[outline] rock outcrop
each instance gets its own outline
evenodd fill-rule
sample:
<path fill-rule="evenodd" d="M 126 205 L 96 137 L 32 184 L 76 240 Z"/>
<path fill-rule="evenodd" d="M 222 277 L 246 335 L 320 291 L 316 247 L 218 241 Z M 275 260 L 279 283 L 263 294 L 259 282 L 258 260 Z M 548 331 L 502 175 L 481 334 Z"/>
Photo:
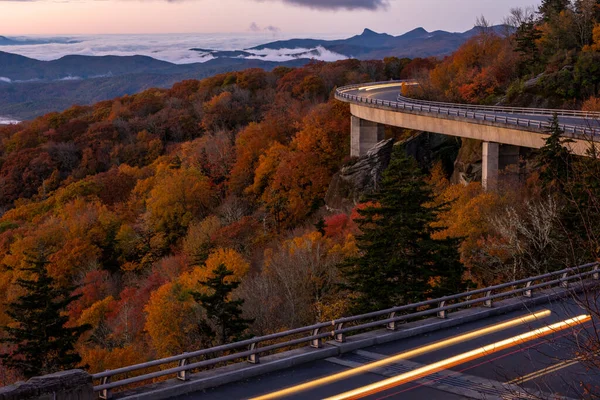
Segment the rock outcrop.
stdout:
<path fill-rule="evenodd" d="M 357 159 L 353 164 L 345 166 L 337 173 L 333 177 L 325 198 L 327 208 L 331 210 L 345 210 L 351 207 L 359 201 L 362 195 L 376 190 L 381 179 L 382 174 L 389 164 L 393 147 L 393 139 L 389 139 L 380 142 L 367 152 L 367 154 Z"/>

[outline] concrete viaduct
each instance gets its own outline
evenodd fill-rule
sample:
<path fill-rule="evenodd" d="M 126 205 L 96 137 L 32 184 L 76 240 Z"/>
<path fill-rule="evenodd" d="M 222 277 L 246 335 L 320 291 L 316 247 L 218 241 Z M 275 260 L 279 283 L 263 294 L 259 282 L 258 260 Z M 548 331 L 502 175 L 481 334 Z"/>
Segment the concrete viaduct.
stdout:
<path fill-rule="evenodd" d="M 337 89 L 335 96 L 338 100 L 350 103 L 352 117 L 351 134 L 351 156 L 362 156 L 377 143 L 384 139 L 384 129 L 385 125 L 479 140 L 483 141 L 482 177 L 484 188 L 494 188 L 497 182 L 499 171 L 508 165 L 518 163 L 521 147 L 539 149 L 545 144 L 552 115 L 557 114 L 561 126 L 566 136 L 574 140 L 570 145 L 573 154 L 586 155 L 600 133 L 600 113 L 568 110 L 561 110 L 483 106 L 423 101 L 408 98 L 401 95 L 401 86 L 415 84 L 408 82 L 382 82 L 369 84 L 347 86 Z"/>

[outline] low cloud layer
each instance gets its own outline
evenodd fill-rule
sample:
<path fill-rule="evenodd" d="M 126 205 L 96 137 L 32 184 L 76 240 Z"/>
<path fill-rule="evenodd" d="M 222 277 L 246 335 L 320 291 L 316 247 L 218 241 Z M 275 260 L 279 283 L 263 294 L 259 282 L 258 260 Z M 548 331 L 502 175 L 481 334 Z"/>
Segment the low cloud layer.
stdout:
<path fill-rule="evenodd" d="M 35 45 L 24 45 L 0 46 L 0 51 L 6 51 L 40 60 L 54 60 L 67 55 L 105 56 L 109 55 L 122 56 L 143 55 L 178 64 L 206 62 L 220 56 L 216 50 L 229 51 L 244 50 L 248 54 L 239 58 L 258 59 L 266 61 L 287 61 L 299 58 L 312 58 L 324 61 L 334 61 L 347 58 L 345 56 L 320 48 L 305 49 L 251 50 L 255 46 L 273 41 L 273 30 L 277 27 L 262 27 L 255 24 L 258 31 L 251 35 L 211 34 L 150 35 L 77 35 L 64 42 L 52 42 Z M 277 38 L 283 40 L 293 38 L 292 34 L 276 33 Z M 15 83 L 7 77 L 0 76 L 0 85 Z M 318 36 L 323 39 L 331 39 L 334 37 Z M 210 50 L 195 50 L 193 49 L 212 49 Z"/>

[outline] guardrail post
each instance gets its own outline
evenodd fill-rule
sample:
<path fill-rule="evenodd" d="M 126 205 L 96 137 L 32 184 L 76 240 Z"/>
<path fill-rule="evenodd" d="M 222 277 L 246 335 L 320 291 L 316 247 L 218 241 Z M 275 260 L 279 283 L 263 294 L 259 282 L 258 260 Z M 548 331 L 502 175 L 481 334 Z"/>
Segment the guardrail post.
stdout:
<path fill-rule="evenodd" d="M 446 319 L 447 317 L 447 310 L 439 310 L 437 314 L 438 318 L 442 319 Z M 438 308 L 441 308 L 445 306 L 446 301 L 440 301 L 438 304 Z"/>
<path fill-rule="evenodd" d="M 177 379 L 182 381 L 186 381 L 189 380 L 189 374 L 190 376 L 189 370 L 185 370 L 181 371 L 177 371 Z M 178 367 L 182 367 L 188 365 L 189 361 L 190 360 L 186 358 L 179 361 L 178 366 Z M 182 353 L 185 354 L 187 353 Z"/>
<path fill-rule="evenodd" d="M 102 389 L 99 395 L 100 400 L 101 399 L 108 400 L 112 398 L 112 390 L 110 389 Z M 110 376 L 106 376 L 101 379 L 101 385 L 106 385 L 106 384 L 110 383 Z"/>
<path fill-rule="evenodd" d="M 533 281 L 528 281 L 526 284 L 526 289 L 523 294 L 524 297 L 531 298 L 532 296 L 532 289 L 527 289 L 532 286 Z"/>
<path fill-rule="evenodd" d="M 260 362 L 260 360 L 259 353 L 254 353 L 249 355 L 247 361 L 250 363 L 255 364 L 259 364 Z M 257 350 L 257 343 L 251 343 L 249 347 L 249 351 L 253 351 Z"/>
<path fill-rule="evenodd" d="M 599 280 L 600 278 L 600 273 L 599 266 L 598 264 L 594 266 L 593 271 L 595 271 L 592 277 L 595 280 Z"/>
<path fill-rule="evenodd" d="M 471 300 L 472 296 L 473 295 L 469 295 L 465 297 L 465 301 L 467 302 Z M 470 308 L 473 306 L 470 304 L 468 305 L 466 305 L 465 308 Z"/>
<path fill-rule="evenodd" d="M 339 333 L 335 332 L 334 338 L 336 342 L 343 343 L 347 342 L 346 341 L 346 337 L 344 333 Z M 343 329 L 344 325 L 343 321 L 342 323 L 338 323 L 335 328 L 335 331 L 339 331 L 339 330 Z"/>
<path fill-rule="evenodd" d="M 562 274 L 561 278 L 560 287 L 563 288 L 568 288 L 568 284 L 569 284 L 567 280 L 568 272 L 566 272 Z"/>
<path fill-rule="evenodd" d="M 318 338 L 311 340 L 310 345 L 311 347 L 316 348 L 322 348 L 322 342 L 321 338 Z M 320 328 L 313 329 L 312 336 L 315 336 L 319 334 L 320 332 Z"/>
<path fill-rule="evenodd" d="M 398 329 L 398 321 L 390 321 L 392 322 L 388 322 L 386 328 L 388 329 L 386 330 L 390 330 L 394 331 Z M 388 319 L 394 318 L 396 316 L 396 312 L 393 312 L 389 314 Z"/>
<path fill-rule="evenodd" d="M 484 307 L 488 308 L 492 308 L 493 306 L 493 299 L 489 299 L 489 298 L 484 301 L 483 306 Z M 485 296 L 486 298 L 491 296 L 494 293 L 492 292 L 494 291 L 490 290 L 486 292 Z"/>

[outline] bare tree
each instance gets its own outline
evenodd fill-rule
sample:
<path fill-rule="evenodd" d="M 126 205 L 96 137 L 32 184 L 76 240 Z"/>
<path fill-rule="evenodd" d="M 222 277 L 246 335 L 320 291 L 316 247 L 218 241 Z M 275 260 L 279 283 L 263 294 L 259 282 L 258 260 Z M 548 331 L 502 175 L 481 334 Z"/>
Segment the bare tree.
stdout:
<path fill-rule="evenodd" d="M 503 19 L 503 25 L 507 26 L 515 30 L 531 20 L 535 15 L 535 9 L 531 6 L 526 7 L 516 7 L 510 9 L 510 14 Z"/>
<path fill-rule="evenodd" d="M 491 224 L 494 228 L 494 240 L 489 240 L 484 243 L 481 249 L 483 259 L 486 260 L 495 275 L 501 274 L 510 280 L 516 280 L 528 276 L 543 274 L 554 268 L 564 265 L 565 261 L 560 259 L 562 241 L 556 233 L 560 227 L 560 208 L 555 198 L 549 196 L 541 201 L 529 202 L 524 209 L 518 209 L 512 206 L 507 207 L 503 213 L 491 219 Z"/>

